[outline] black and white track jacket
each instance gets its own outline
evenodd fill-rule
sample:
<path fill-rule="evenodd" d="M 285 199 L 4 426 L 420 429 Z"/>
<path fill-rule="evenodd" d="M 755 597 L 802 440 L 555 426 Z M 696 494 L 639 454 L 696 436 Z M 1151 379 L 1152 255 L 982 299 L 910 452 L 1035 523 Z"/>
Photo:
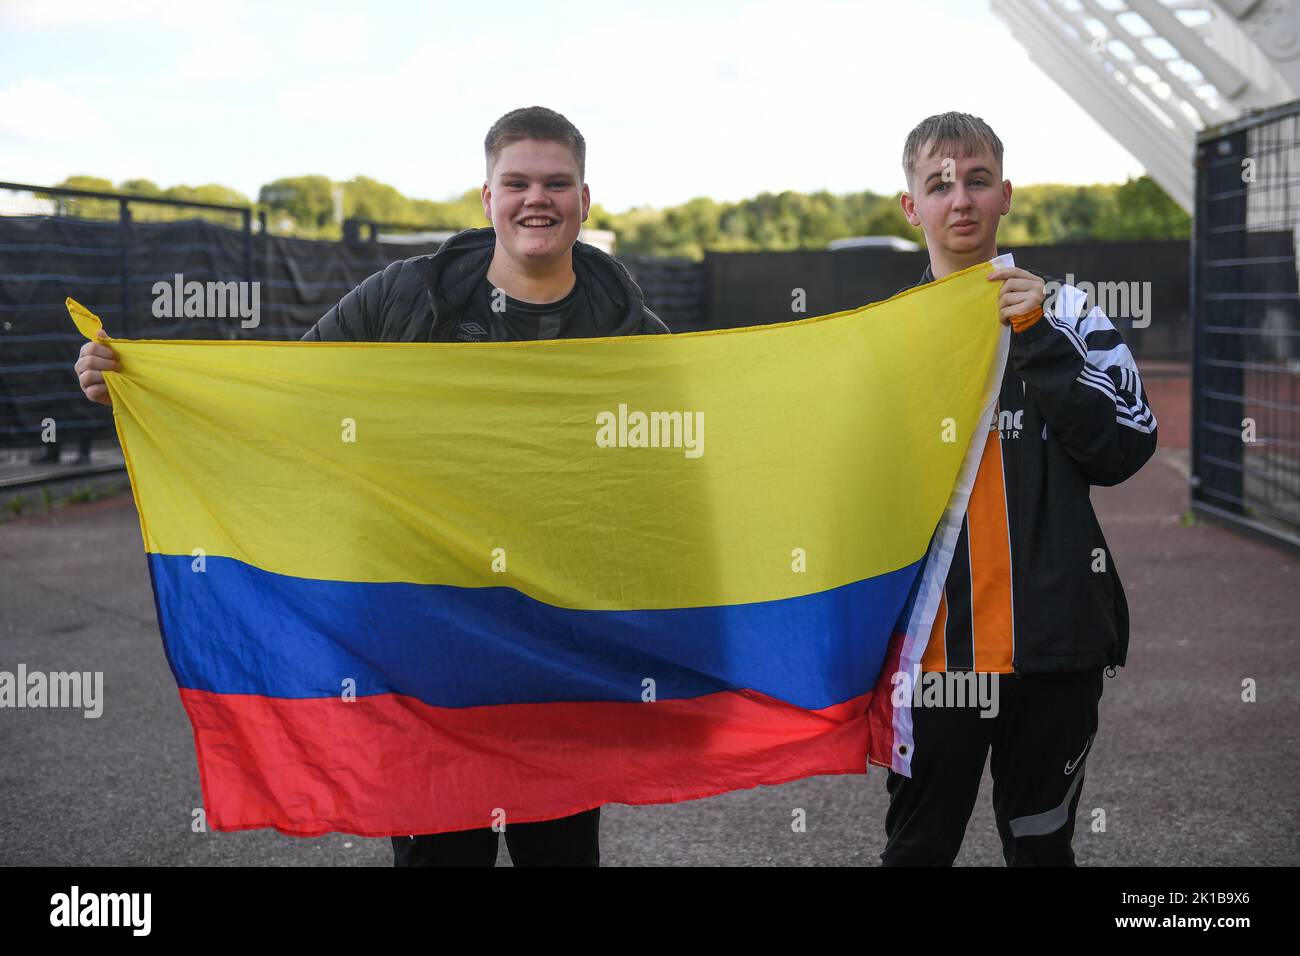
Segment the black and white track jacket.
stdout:
<path fill-rule="evenodd" d="M 991 428 L 999 428 L 1012 580 L 1012 664 L 1015 674 L 1078 671 L 1125 664 L 1129 637 L 1129 611 L 1120 578 L 1089 499 L 1090 485 L 1116 485 L 1136 473 L 1153 454 L 1157 441 L 1157 425 L 1132 354 L 1109 318 L 1078 289 L 1035 271 L 1057 293 L 1044 304 L 1044 316 L 1023 331 L 1011 333 L 1010 351 Z M 947 669 L 974 670 L 965 648 L 974 636 L 961 630 L 963 599 L 966 621 L 971 621 L 970 552 L 965 521 L 947 581 Z M 917 285 L 934 281 L 929 266 Z"/>

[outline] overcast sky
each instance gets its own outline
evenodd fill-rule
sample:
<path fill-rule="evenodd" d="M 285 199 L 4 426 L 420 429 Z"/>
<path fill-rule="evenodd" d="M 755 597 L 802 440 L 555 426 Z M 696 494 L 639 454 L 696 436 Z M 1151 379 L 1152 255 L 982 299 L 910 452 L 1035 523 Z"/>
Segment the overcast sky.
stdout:
<path fill-rule="evenodd" d="M 151 179 L 163 186 L 220 182 L 255 197 L 259 186 L 281 176 L 321 173 L 339 181 L 362 173 L 393 185 L 410 197 L 443 199 L 482 183 L 482 140 L 490 123 L 510 108 L 538 103 L 561 111 L 585 133 L 592 198 L 613 210 L 674 204 L 698 195 L 729 200 L 780 190 L 893 193 L 902 187 L 899 157 L 906 132 L 925 115 L 949 109 L 969 111 L 987 119 L 1006 144 L 1006 175 L 1017 184 L 1120 182 L 1143 168 L 1035 65 L 983 0 L 732 2 L 728 0 L 657 0 L 651 3 L 380 2 L 248 3 L 237 0 L 62 0 L 51 2 L 0 1 L 0 180 L 49 184 L 72 174 Z"/>

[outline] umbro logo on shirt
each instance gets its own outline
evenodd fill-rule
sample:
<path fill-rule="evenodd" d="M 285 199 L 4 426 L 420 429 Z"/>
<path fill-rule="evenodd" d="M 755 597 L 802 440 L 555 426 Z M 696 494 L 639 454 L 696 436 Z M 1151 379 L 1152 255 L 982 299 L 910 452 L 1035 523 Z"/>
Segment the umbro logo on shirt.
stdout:
<path fill-rule="evenodd" d="M 486 337 L 488 331 L 476 322 L 466 322 L 457 325 L 457 340 L 470 342 L 479 341 Z"/>

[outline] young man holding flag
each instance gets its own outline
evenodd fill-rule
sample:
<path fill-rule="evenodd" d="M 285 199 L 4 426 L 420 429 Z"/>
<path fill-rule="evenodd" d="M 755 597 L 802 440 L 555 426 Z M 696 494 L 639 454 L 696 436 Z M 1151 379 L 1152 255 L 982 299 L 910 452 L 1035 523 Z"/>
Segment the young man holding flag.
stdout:
<path fill-rule="evenodd" d="M 922 672 L 971 672 L 998 683 L 1000 701 L 995 717 L 968 706 L 911 707 L 914 749 L 907 756 L 911 776 L 890 771 L 885 865 L 951 865 L 959 851 L 990 750 L 995 815 L 1007 865 L 1073 865 L 1072 837 L 1087 755 L 1094 744 L 1103 672 L 1125 663 L 1129 632 L 1125 594 L 1089 499 L 1089 485 L 1117 485 L 1138 471 L 1156 448 L 1156 424 L 1131 353 L 1113 324 L 1081 291 L 1024 268 L 996 268 L 987 279 L 1000 282 L 999 321 L 1011 327 L 1009 358 L 934 624 L 918 666 Z M 907 219 L 925 233 L 930 261 L 918 286 L 996 257 L 998 221 L 1011 210 L 1012 185 L 1002 177 L 1003 145 L 987 123 L 966 113 L 947 113 L 926 118 L 907 137 L 902 160 L 908 188 L 900 200 Z"/>
<path fill-rule="evenodd" d="M 476 342 L 667 333 L 667 327 L 645 306 L 642 292 L 621 264 L 597 248 L 576 240 L 590 209 L 590 192 L 585 180 L 585 139 L 565 117 L 542 106 L 511 110 L 493 125 L 485 140 L 487 178 L 481 190 L 484 213 L 493 226 L 463 231 L 447 240 L 435 254 L 394 262 L 350 291 L 303 336 L 303 341 L 414 342 Z M 599 808 L 555 820 L 517 824 L 503 821 L 507 844 L 515 865 L 599 865 Z M 498 830 L 486 827 L 458 832 L 392 837 L 396 866 L 495 865 Z M 87 342 L 75 367 L 83 392 L 92 400 L 111 405 L 102 372 L 121 368 L 108 345 Z M 483 807 L 483 819 L 490 820 L 494 808 Z"/>

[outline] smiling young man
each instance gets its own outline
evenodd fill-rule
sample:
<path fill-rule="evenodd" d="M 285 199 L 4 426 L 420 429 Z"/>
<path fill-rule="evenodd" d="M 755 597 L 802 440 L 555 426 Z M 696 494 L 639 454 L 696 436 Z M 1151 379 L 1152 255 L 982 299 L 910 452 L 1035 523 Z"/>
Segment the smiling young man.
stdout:
<path fill-rule="evenodd" d="M 485 141 L 487 176 L 481 191 L 483 210 L 492 226 L 466 230 L 448 239 L 436 253 L 392 263 L 350 292 L 307 333 L 304 340 L 413 341 L 492 341 L 589 337 L 668 332 L 663 323 L 645 307 L 642 293 L 621 264 L 597 248 L 577 241 L 590 207 L 590 192 L 585 180 L 585 142 L 580 132 L 562 115 L 540 106 L 508 112 L 491 127 Z"/>
<path fill-rule="evenodd" d="M 484 213 L 493 226 L 463 231 L 447 240 L 435 254 L 394 262 L 350 291 L 303 336 L 303 341 L 416 342 L 474 342 L 667 333 L 667 328 L 644 304 L 643 294 L 622 265 L 598 248 L 576 241 L 590 208 L 590 193 L 585 180 L 585 140 L 564 116 L 540 106 L 508 112 L 491 127 L 484 142 L 487 176 L 481 191 Z M 599 865 L 599 808 L 567 817 L 539 823 L 505 824 L 506 842 L 515 865 Z M 498 832 L 484 828 L 450 833 L 392 837 L 396 866 L 495 865 Z M 75 366 L 84 394 L 93 401 L 111 405 L 103 378 L 104 370 L 121 370 L 113 350 L 103 343 L 86 343 Z M 484 807 L 484 819 L 490 818 L 494 808 Z"/>
<path fill-rule="evenodd" d="M 1156 423 L 1131 354 L 1109 319 L 1076 289 L 1024 268 L 996 268 L 987 278 L 1001 283 L 998 320 L 1012 328 L 1008 362 L 936 619 L 919 665 L 922 672 L 965 672 L 998 684 L 998 708 L 991 717 L 972 706 L 913 706 L 911 777 L 889 772 L 885 865 L 951 865 L 960 848 L 990 750 L 995 817 L 1008 865 L 1074 865 L 1072 838 L 1087 754 L 1093 746 L 1104 671 L 1125 663 L 1129 632 L 1125 594 L 1089 499 L 1089 485 L 1115 485 L 1136 473 L 1155 451 Z M 925 235 L 930 261 L 918 286 L 995 257 L 998 224 L 1011 210 L 1012 186 L 1002 175 L 1003 145 L 987 123 L 965 113 L 945 113 L 922 120 L 905 141 L 903 164 L 908 190 L 901 198 L 904 213 Z M 1047 301 L 1047 280 L 1058 291 Z"/>
<path fill-rule="evenodd" d="M 447 240 L 436 254 L 393 263 L 349 293 L 304 336 L 305 340 L 414 341 L 496 341 L 593 337 L 668 332 L 663 323 L 645 306 L 642 293 L 621 264 L 597 248 L 577 241 L 590 207 L 590 192 L 585 180 L 585 140 L 564 116 L 539 106 L 509 112 L 492 125 L 485 140 L 486 178 L 481 192 L 484 214 L 493 226 L 467 230 Z M 515 865 L 599 865 L 599 807 L 553 821 L 505 825 L 506 844 Z M 494 865 L 498 847 L 498 832 L 487 827 L 460 832 L 392 837 L 396 866 Z"/>

